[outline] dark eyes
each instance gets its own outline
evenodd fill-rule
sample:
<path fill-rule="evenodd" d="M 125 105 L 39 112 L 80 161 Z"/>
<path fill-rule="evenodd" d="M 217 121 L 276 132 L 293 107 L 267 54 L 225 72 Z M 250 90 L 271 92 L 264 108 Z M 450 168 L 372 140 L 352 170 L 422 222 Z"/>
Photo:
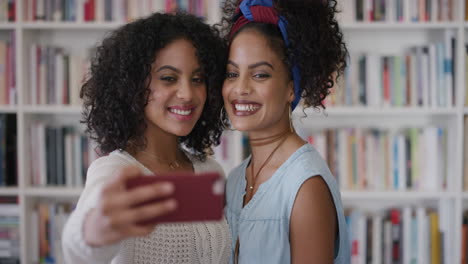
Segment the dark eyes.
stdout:
<path fill-rule="evenodd" d="M 232 72 L 228 72 L 226 75 L 226 77 L 227 79 L 234 78 L 238 76 L 238 74 Z"/>
<path fill-rule="evenodd" d="M 255 73 L 254 78 L 261 79 L 268 78 L 271 76 L 268 74 L 256 74 Z"/>
<path fill-rule="evenodd" d="M 271 75 L 269 74 L 259 73 L 261 74 L 255 74 L 254 73 L 253 78 L 258 79 L 265 79 L 271 77 Z M 237 73 L 229 72 L 226 75 L 226 79 L 228 79 L 237 78 L 239 75 Z"/>
<path fill-rule="evenodd" d="M 176 78 L 175 78 L 171 76 L 164 76 L 159 79 L 166 82 L 172 82 L 176 81 Z"/>
<path fill-rule="evenodd" d="M 176 77 L 168 76 L 162 76 L 160 79 L 161 81 L 169 83 L 172 83 L 177 81 L 177 79 Z M 193 79 L 192 77 L 192 82 L 197 83 L 204 83 L 205 79 L 202 77 L 194 77 Z"/>
<path fill-rule="evenodd" d="M 202 77 L 196 77 L 192 78 L 192 81 L 195 83 L 204 83 L 205 81 L 206 80 Z"/>

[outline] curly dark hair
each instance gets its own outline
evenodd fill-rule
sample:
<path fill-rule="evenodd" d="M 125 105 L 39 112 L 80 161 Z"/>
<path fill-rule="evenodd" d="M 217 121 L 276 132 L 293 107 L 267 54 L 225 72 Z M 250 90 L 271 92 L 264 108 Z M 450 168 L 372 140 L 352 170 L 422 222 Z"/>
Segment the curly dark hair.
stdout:
<path fill-rule="evenodd" d="M 335 16 L 338 12 L 336 0 L 315 0 L 311 1 L 303 0 L 273 0 L 274 6 L 278 13 L 286 19 L 288 23 L 287 29 L 290 46 L 286 47 L 280 31 L 276 25 L 253 22 L 245 25 L 230 37 L 230 32 L 234 23 L 233 18 L 237 7 L 242 0 L 226 0 L 223 10 L 223 20 L 217 26 L 222 33 L 228 45 L 237 34 L 248 29 L 256 30 L 268 39 L 271 47 L 284 61 L 290 70 L 295 62 L 300 71 L 302 92 L 305 107 L 324 108 L 323 101 L 329 94 L 336 81 L 343 73 L 347 65 L 348 51 L 340 28 Z"/>
<path fill-rule="evenodd" d="M 106 154 L 114 150 L 131 148 L 142 149 L 146 146 L 146 140 L 143 134 L 146 128 L 144 116 L 144 110 L 148 102 L 150 93 L 148 80 L 151 80 L 151 67 L 157 52 L 176 39 L 186 38 L 194 45 L 199 62 L 206 77 L 207 97 L 201 117 L 189 135 L 179 138 L 179 143 L 188 149 L 191 154 L 200 160 L 204 160 L 211 151 L 211 146 L 219 144 L 224 120 L 220 120 L 220 113 L 223 103 L 221 91 L 222 85 L 224 79 L 227 53 L 224 41 L 220 37 L 218 30 L 202 22 L 200 18 L 184 13 L 168 14 L 156 13 L 146 18 L 140 19 L 125 25 L 110 33 L 97 48 L 96 53 L 91 62 L 89 77 L 81 88 L 80 97 L 84 99 L 83 121 L 87 127 L 86 131 L 92 139 L 96 141 L 101 151 Z"/>

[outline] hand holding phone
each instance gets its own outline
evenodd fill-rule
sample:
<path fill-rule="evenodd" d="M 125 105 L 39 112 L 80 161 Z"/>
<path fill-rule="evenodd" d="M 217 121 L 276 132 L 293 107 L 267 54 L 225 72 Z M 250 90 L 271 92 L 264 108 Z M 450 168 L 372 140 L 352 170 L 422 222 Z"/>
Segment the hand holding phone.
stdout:
<path fill-rule="evenodd" d="M 170 174 L 143 176 L 132 178 L 127 181 L 127 189 L 131 190 L 159 182 L 169 182 L 173 184 L 175 188 L 174 192 L 170 195 L 164 198 L 158 197 L 138 204 L 137 207 L 160 202 L 163 199 L 171 198 L 177 200 L 177 207 L 175 211 L 146 220 L 138 223 L 144 225 L 168 222 L 182 222 L 205 221 L 214 221 L 219 220 L 223 217 L 225 181 L 220 174 L 216 172 L 212 172 L 197 174 L 190 172 L 179 172 Z"/>
<path fill-rule="evenodd" d="M 149 235 L 154 229 L 154 224 L 142 225 L 137 223 L 163 215 L 172 212 L 177 206 L 176 201 L 167 197 L 174 192 L 174 186 L 166 182 L 156 182 L 152 184 L 147 184 L 141 188 L 127 189 L 126 184 L 129 180 L 139 178 L 142 174 L 141 169 L 134 167 L 129 167 L 118 170 L 111 180 L 104 185 L 100 193 L 100 197 L 97 206 L 89 211 L 85 217 L 84 226 L 84 239 L 88 245 L 97 247 L 109 245 L 130 237 Z M 136 206 L 148 201 L 157 198 L 160 200 L 156 203 L 149 203 L 143 206 Z"/>

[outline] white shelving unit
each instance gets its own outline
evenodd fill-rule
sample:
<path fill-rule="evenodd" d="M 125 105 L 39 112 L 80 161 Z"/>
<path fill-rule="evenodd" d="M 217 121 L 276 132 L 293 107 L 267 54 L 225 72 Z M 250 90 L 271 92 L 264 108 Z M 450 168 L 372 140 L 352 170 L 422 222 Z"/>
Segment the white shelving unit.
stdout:
<path fill-rule="evenodd" d="M 343 190 L 342 195 L 345 204 L 357 205 L 363 202 L 371 204 L 375 207 L 396 205 L 425 203 L 437 205 L 441 201 L 450 201 L 454 205 L 452 220 L 453 247 L 446 254 L 453 256 L 453 263 L 458 263 L 461 257 L 461 238 L 460 233 L 463 209 L 468 206 L 468 192 L 463 192 L 463 140 L 468 131 L 463 131 L 463 119 L 468 113 L 468 107 L 464 107 L 462 98 L 465 98 L 465 64 L 464 57 L 467 38 L 468 23 L 464 21 L 464 1 L 460 1 L 458 18 L 456 22 L 442 23 L 351 23 L 341 25 L 351 50 L 362 50 L 398 52 L 407 45 L 427 43 L 433 36 L 445 30 L 455 30 L 457 41 L 456 87 L 458 100 L 456 106 L 448 108 L 381 108 L 349 107 L 329 108 L 323 114 L 309 109 L 305 111 L 307 118 L 303 118 L 303 112 L 299 108 L 294 114 L 296 127 L 307 130 L 311 129 L 342 126 L 368 126 L 389 124 L 403 126 L 433 124 L 442 124 L 450 130 L 451 140 L 449 144 L 451 155 L 449 159 L 448 185 L 447 190 L 435 192 L 421 192 L 407 191 L 403 192 L 381 191 L 351 191 Z M 37 201 L 42 199 L 65 200 L 77 200 L 82 189 L 59 187 L 34 187 L 29 184 L 29 164 L 26 159 L 29 149 L 28 128 L 30 121 L 38 117 L 55 117 L 75 120 L 77 126 L 82 107 L 53 105 L 41 106 L 24 104 L 28 89 L 28 49 L 31 42 L 38 40 L 46 44 L 65 45 L 75 50 L 81 50 L 86 46 L 93 45 L 99 41 L 105 33 L 123 24 L 121 23 L 60 23 L 46 22 L 34 23 L 22 21 L 24 0 L 17 0 L 17 23 L 0 23 L 0 36 L 10 31 L 16 32 L 16 64 L 18 99 L 18 104 L 13 106 L 0 106 L 0 114 L 17 114 L 18 145 L 18 186 L 14 188 L 0 188 L 0 196 L 14 195 L 19 197 L 21 212 L 20 232 L 21 236 L 21 263 L 30 263 L 31 244 L 28 235 L 29 230 L 30 208 Z M 219 21 L 220 15 L 216 4 L 209 12 L 209 22 Z M 240 161 L 242 147 L 235 146 L 235 163 Z M 231 168 L 234 164 L 227 164 L 226 168 Z M 234 133 L 232 136 L 240 137 Z"/>
<path fill-rule="evenodd" d="M 456 194 L 449 192 L 425 192 L 403 191 L 400 192 L 396 191 L 365 191 L 367 192 L 359 191 L 343 191 L 341 194 L 342 198 L 345 202 L 350 201 L 378 201 L 378 202 L 391 200 L 399 202 L 405 202 L 412 203 L 422 201 L 431 201 L 450 198 L 455 198 Z"/>
<path fill-rule="evenodd" d="M 455 29 L 460 27 L 460 24 L 455 22 L 406 22 L 396 23 L 398 22 L 354 22 L 350 23 L 342 24 L 342 28 L 346 30 L 359 30 L 380 29 L 384 30 L 393 29 L 401 29 L 405 30 L 412 29 Z"/>
<path fill-rule="evenodd" d="M 30 22 L 28 23 L 24 23 L 20 24 L 20 27 L 27 29 L 45 30 L 68 29 L 72 30 L 76 29 L 89 30 L 110 30 L 115 29 L 125 23 L 111 22 L 83 22 L 79 23 L 71 22 L 36 22 L 32 23 Z"/>
<path fill-rule="evenodd" d="M 7 22 L 9 23 L 5 22 L 0 22 L 0 30 L 11 30 L 15 29 L 15 28 L 17 24 L 18 23 Z"/>
<path fill-rule="evenodd" d="M 53 198 L 69 198 L 76 199 L 81 193 L 82 189 L 80 188 L 74 188 L 52 187 L 38 187 L 34 188 L 27 188 L 24 190 L 24 194 L 26 197 L 30 197 L 32 198 L 36 197 Z"/>
<path fill-rule="evenodd" d="M 79 106 L 64 106 L 58 105 L 42 106 L 36 105 L 38 106 L 24 106 L 22 109 L 25 114 L 74 114 L 79 115 L 83 109 Z"/>
<path fill-rule="evenodd" d="M 1 188 L 0 189 L 0 194 L 1 196 L 5 196 L 18 195 L 19 193 L 19 189 L 15 187 L 3 187 Z"/>
<path fill-rule="evenodd" d="M 445 244 L 450 240 L 454 242 L 449 246 L 449 252 L 443 252 L 451 259 L 446 263 L 459 263 L 461 258 L 461 238 L 462 215 L 463 211 L 468 209 L 468 191 L 463 191 L 463 139 L 468 140 L 468 131 L 464 131 L 464 116 L 468 115 L 468 107 L 463 106 L 466 91 L 465 82 L 465 43 L 468 43 L 468 23 L 464 21 L 465 15 L 465 1 L 457 1 L 457 12 L 455 21 L 442 23 L 432 22 L 414 23 L 380 22 L 356 22 L 341 24 L 350 53 L 403 54 L 405 48 L 431 43 L 435 41 L 444 41 L 441 37 L 446 30 L 454 31 L 456 36 L 456 60 L 455 71 L 456 99 L 455 106 L 446 108 L 398 107 L 340 107 L 330 108 L 323 111 L 297 109 L 294 113 L 294 122 L 299 131 L 315 131 L 327 128 L 356 127 L 372 128 L 385 127 L 417 127 L 429 125 L 438 125 L 446 128 L 448 132 L 447 185 L 446 190 L 436 191 L 356 191 L 342 190 L 342 197 L 345 207 L 372 209 L 399 207 L 408 205 L 413 206 L 422 205 L 435 208 L 442 207 L 450 212 L 450 229 L 444 238 Z"/>

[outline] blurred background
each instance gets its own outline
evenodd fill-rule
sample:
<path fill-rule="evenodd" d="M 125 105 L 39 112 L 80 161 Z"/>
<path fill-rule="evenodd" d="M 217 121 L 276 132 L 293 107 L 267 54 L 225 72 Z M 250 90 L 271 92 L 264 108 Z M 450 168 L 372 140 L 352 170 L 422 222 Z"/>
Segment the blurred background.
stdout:
<path fill-rule="evenodd" d="M 468 0 L 339 0 L 339 21 L 350 51 L 349 66 L 330 96 L 326 100 L 326 110 L 304 109 L 298 106 L 293 114 L 295 128 L 301 136 L 315 146 L 327 161 L 340 186 L 348 220 L 352 250 L 352 263 L 468 263 L 468 165 L 468 97 L 467 86 Z M 212 24 L 220 21 L 222 0 L 0 0 L 0 263 L 64 263 L 60 247 L 61 231 L 82 190 L 88 165 L 98 156 L 91 141 L 86 138 L 83 126 L 79 123 L 81 110 L 79 91 L 94 49 L 107 33 L 125 23 L 154 12 L 172 12 L 177 9 L 196 14 Z M 250 153 L 245 135 L 237 131 L 226 131 L 214 154 L 227 173 Z"/>

